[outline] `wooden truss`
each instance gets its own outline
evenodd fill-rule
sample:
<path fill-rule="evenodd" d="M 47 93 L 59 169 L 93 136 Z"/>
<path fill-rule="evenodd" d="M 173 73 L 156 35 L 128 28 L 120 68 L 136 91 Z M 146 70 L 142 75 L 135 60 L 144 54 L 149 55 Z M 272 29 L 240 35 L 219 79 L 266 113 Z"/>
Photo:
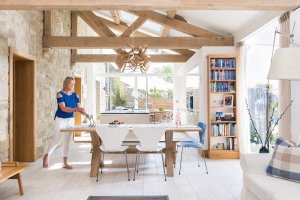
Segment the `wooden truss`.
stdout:
<path fill-rule="evenodd" d="M 296 9 L 299 5 L 299 0 L 221 0 L 158 0 L 148 0 L 146 1 L 130 0 L 70 0 L 66 1 L 58 0 L 0 0 L 0 9 L 5 10 L 75 10 L 111 10 L 115 9 L 132 10 L 130 9 L 139 10 L 165 10 L 170 9 L 177 10 L 181 9 L 182 10 L 281 10 L 285 11 Z"/>
<path fill-rule="evenodd" d="M 120 20 L 117 10 L 112 10 L 111 13 L 113 22 L 98 16 L 93 11 L 72 11 L 72 29 L 71 36 L 52 36 L 51 31 L 51 11 L 45 11 L 45 25 L 43 43 L 43 48 L 57 48 L 72 49 L 72 63 L 81 62 L 114 62 L 116 55 L 112 54 L 108 55 L 104 54 L 99 55 L 95 54 L 77 54 L 77 49 L 116 49 L 132 43 L 136 46 L 143 46 L 147 45 L 148 49 L 159 49 L 158 52 L 162 54 L 162 49 L 168 49 L 177 53 L 173 54 L 169 54 L 151 55 L 151 62 L 186 62 L 195 52 L 189 49 L 198 49 L 204 46 L 234 46 L 233 36 L 225 36 L 211 32 L 188 23 L 181 17 L 176 15 L 176 10 L 169 10 L 166 15 L 153 11 L 138 11 L 136 10 L 126 11 L 138 17 L 130 26 Z M 159 37 L 153 37 L 137 30 L 148 20 L 149 20 L 162 25 L 161 36 Z M 77 25 L 78 17 L 82 18 L 100 37 L 82 37 L 77 35 Z M 184 33 L 190 35 L 186 37 L 168 37 L 170 29 L 173 29 Z M 111 30 L 115 30 L 122 33 L 119 37 Z"/>

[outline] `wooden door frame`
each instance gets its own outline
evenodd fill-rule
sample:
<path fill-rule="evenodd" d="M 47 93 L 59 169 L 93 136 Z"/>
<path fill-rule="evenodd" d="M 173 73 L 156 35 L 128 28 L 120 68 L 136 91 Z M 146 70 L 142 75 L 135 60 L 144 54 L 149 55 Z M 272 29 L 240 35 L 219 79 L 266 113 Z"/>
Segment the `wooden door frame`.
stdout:
<path fill-rule="evenodd" d="M 78 84 L 76 80 L 76 79 L 80 79 L 80 93 L 77 93 L 78 91 L 77 92 L 75 88 L 74 89 L 75 93 L 76 92 L 79 97 L 81 106 L 82 104 L 82 76 L 78 74 L 74 73 L 75 85 L 76 88 L 76 84 Z M 73 135 L 73 140 L 75 136 L 81 136 L 81 133 L 83 132 L 74 132 Z M 74 115 L 74 123 L 76 123 L 76 113 Z M 80 122 L 81 122 L 81 114 L 77 113 L 78 116 L 79 114 L 80 118 Z"/>
<path fill-rule="evenodd" d="M 35 76 L 36 70 L 36 61 L 35 57 L 29 54 L 23 52 L 13 47 L 9 47 L 9 59 L 8 57 L 9 63 L 9 160 L 13 162 L 14 150 L 14 114 L 13 116 L 14 108 L 14 73 L 13 75 L 14 67 L 14 62 L 16 59 L 22 61 L 22 60 L 27 61 L 32 61 L 33 63 L 33 73 L 34 71 L 33 78 L 34 83 L 33 92 L 34 95 L 33 100 L 34 98 L 33 107 L 34 129 L 34 139 L 33 143 L 35 148 L 36 148 L 36 104 L 35 100 L 36 82 L 36 74 Z M 34 152 L 34 156 L 36 159 L 36 149 Z"/>

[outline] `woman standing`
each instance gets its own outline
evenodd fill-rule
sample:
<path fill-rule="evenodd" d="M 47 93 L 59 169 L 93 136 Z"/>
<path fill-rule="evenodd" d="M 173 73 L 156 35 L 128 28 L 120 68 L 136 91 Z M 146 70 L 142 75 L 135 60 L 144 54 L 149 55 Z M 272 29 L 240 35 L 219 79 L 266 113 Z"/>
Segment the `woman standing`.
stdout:
<path fill-rule="evenodd" d="M 75 83 L 74 77 L 66 77 L 63 83 L 63 90 L 57 93 L 56 97 L 57 99 L 58 106 L 57 110 L 55 114 L 54 123 L 54 135 L 53 139 L 48 148 L 47 152 L 43 158 L 43 167 L 48 167 L 49 159 L 50 155 L 55 149 L 58 145 L 63 136 L 63 168 L 72 169 L 73 167 L 69 165 L 67 161 L 68 157 L 70 140 L 71 138 L 72 132 L 60 132 L 60 129 L 64 127 L 73 126 L 74 124 L 74 112 L 79 112 L 84 115 L 86 115 L 85 110 L 81 107 L 79 98 L 77 94 L 73 90 Z"/>

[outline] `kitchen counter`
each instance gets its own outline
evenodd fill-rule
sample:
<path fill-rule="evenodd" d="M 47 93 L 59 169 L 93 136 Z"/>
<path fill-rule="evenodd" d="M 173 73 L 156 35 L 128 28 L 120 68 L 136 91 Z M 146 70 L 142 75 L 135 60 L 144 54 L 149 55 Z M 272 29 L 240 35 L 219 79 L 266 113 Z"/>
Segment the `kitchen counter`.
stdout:
<path fill-rule="evenodd" d="M 101 113 L 102 117 L 101 116 L 100 123 L 103 124 L 107 124 L 115 120 L 117 120 L 125 123 L 126 124 L 146 124 L 150 123 L 150 121 L 149 110 L 110 110 L 112 111 L 107 111 L 103 113 Z"/>

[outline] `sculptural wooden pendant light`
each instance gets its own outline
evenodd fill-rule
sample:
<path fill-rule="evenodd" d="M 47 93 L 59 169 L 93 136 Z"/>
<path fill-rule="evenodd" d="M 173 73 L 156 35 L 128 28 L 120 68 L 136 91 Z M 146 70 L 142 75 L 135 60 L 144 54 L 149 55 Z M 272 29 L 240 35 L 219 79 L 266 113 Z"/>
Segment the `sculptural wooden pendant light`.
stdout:
<path fill-rule="evenodd" d="M 150 58 L 146 54 L 147 47 L 145 46 L 144 48 L 140 47 L 133 47 L 132 45 L 128 44 L 122 48 L 117 49 L 117 57 L 115 62 L 117 65 L 119 70 L 123 73 L 125 69 L 133 70 L 131 71 L 133 72 L 138 69 L 143 73 L 147 71 L 149 67 L 151 62 Z M 127 45 L 129 47 L 128 50 L 126 50 Z"/>

